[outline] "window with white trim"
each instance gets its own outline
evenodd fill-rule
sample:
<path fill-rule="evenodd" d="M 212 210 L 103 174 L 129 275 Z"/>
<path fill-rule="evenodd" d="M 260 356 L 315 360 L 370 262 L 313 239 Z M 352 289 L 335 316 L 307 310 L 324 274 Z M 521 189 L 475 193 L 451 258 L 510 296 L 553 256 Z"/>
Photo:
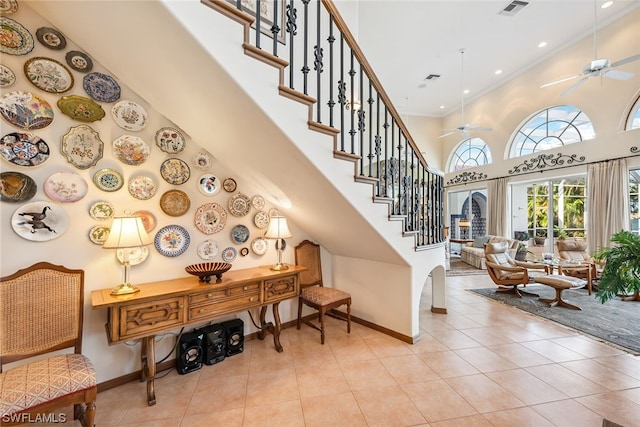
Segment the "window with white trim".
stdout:
<path fill-rule="evenodd" d="M 492 163 L 492 159 L 490 149 L 487 145 L 481 138 L 473 137 L 462 141 L 455 149 L 452 155 L 448 168 L 448 172 L 454 172 L 470 168 L 484 165 Z"/>

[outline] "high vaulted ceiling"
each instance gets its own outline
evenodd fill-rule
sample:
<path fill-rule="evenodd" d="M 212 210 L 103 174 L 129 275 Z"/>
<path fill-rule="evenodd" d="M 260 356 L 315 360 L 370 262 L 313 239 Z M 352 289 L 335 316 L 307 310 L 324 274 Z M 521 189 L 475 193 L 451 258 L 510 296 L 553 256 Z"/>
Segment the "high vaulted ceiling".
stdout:
<path fill-rule="evenodd" d="M 554 54 L 585 38 L 593 38 L 595 21 L 599 29 L 640 7 L 639 0 L 618 0 L 606 10 L 599 7 L 606 0 L 531 0 L 512 16 L 499 13 L 513 2 L 509 0 L 484 1 L 478 0 L 359 0 L 358 21 L 358 42 L 392 100 L 401 114 L 441 117 L 459 110 L 462 100 L 462 86 L 471 92 L 463 97 L 465 103 L 508 81 Z M 624 58 L 609 58 L 606 51 L 597 50 L 598 59 L 607 58 L 613 62 Z M 462 73 L 460 49 L 464 49 L 464 77 Z M 578 69 L 558 78 L 566 77 L 580 73 Z M 439 75 L 439 78 L 424 80 L 431 74 Z M 571 82 L 558 87 L 561 91 L 569 87 Z M 617 68 L 633 70 L 634 64 Z M 584 65 L 596 58 L 584 57 Z M 547 41 L 547 47 L 539 48 L 537 44 Z M 496 69 L 501 69 L 503 74 L 495 75 Z"/>

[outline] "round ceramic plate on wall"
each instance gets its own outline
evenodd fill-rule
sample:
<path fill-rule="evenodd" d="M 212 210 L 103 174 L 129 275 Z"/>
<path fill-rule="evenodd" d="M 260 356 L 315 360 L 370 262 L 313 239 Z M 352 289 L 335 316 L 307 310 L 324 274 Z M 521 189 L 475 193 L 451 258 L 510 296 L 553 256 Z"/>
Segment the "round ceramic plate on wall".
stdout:
<path fill-rule="evenodd" d="M 14 213 L 11 220 L 11 224 L 14 231 L 21 237 L 27 240 L 34 241 L 47 241 L 55 239 L 61 236 L 67 229 L 69 225 L 69 216 L 62 206 L 57 204 L 45 201 L 35 201 L 26 204 L 18 208 Z"/>
<path fill-rule="evenodd" d="M 211 174 L 204 174 L 199 178 L 198 183 L 198 189 L 200 193 L 206 196 L 213 196 L 219 193 L 222 185 L 218 178 Z"/>

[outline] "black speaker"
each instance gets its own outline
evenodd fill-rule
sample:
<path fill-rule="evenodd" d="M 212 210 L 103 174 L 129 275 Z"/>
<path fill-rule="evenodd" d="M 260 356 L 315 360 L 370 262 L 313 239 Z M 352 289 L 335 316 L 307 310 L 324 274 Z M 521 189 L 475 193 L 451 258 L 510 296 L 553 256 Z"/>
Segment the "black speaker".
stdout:
<path fill-rule="evenodd" d="M 194 330 L 193 332 L 182 334 L 179 341 L 178 348 L 178 352 L 176 364 L 176 368 L 179 374 L 185 374 L 200 369 L 203 364 L 203 356 L 204 350 L 203 346 L 204 340 L 204 333 L 200 331 Z"/>
<path fill-rule="evenodd" d="M 240 319 L 234 319 L 228 321 L 222 322 L 221 325 L 224 329 L 226 334 L 226 356 L 231 356 L 243 352 L 244 338 L 244 322 Z"/>
<path fill-rule="evenodd" d="M 220 362 L 224 360 L 226 352 L 226 332 L 224 327 L 219 324 L 213 324 L 200 329 L 204 334 L 204 363 L 207 365 L 212 365 Z"/>

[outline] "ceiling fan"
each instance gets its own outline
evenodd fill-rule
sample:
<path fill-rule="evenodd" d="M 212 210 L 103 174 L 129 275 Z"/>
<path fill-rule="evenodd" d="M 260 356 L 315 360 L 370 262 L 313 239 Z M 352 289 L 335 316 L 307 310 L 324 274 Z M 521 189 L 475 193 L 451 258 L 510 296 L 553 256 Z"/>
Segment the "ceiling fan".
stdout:
<path fill-rule="evenodd" d="M 464 86 L 463 82 L 464 74 L 464 54 L 465 48 L 460 49 L 461 57 L 461 120 L 461 124 L 457 126 L 453 129 L 447 129 L 448 132 L 438 137 L 441 138 L 460 132 L 463 136 L 464 140 L 465 139 L 469 138 L 469 131 L 490 131 L 493 129 L 491 128 L 482 127 L 477 124 L 469 124 L 464 122 Z"/>
<path fill-rule="evenodd" d="M 581 73 L 573 76 L 561 79 L 548 83 L 542 85 L 541 88 L 545 88 L 551 86 L 578 78 L 582 78 L 563 92 L 560 96 L 568 95 L 580 86 L 591 77 L 605 77 L 620 80 L 627 80 L 634 76 L 634 73 L 627 72 L 616 70 L 614 68 L 640 59 L 640 53 L 612 63 L 607 59 L 597 59 L 597 0 L 594 0 L 594 30 L 593 34 L 594 50 L 594 60 L 584 66 Z"/>

